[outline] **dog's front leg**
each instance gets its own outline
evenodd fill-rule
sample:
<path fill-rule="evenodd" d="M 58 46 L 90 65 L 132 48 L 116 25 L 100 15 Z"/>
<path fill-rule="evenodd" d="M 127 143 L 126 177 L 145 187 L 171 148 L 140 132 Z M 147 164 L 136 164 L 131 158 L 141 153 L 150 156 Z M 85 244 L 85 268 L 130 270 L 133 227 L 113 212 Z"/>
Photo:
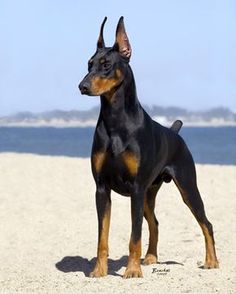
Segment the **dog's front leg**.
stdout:
<path fill-rule="evenodd" d="M 96 195 L 96 204 L 98 220 L 98 238 L 97 255 L 97 259 L 95 267 L 93 271 L 91 272 L 90 277 L 101 277 L 107 275 L 108 268 L 107 264 L 108 260 L 108 239 L 110 220 L 111 209 L 111 205 L 110 190 L 108 189 L 104 186 L 97 186 Z"/>
<path fill-rule="evenodd" d="M 143 189 L 137 189 L 131 196 L 131 209 L 132 225 L 132 229 L 130 241 L 129 246 L 129 253 L 128 264 L 125 272 L 123 276 L 123 278 L 135 278 L 142 277 L 142 273 L 140 264 L 141 252 L 141 239 L 142 225 L 144 209 L 144 193 Z"/>

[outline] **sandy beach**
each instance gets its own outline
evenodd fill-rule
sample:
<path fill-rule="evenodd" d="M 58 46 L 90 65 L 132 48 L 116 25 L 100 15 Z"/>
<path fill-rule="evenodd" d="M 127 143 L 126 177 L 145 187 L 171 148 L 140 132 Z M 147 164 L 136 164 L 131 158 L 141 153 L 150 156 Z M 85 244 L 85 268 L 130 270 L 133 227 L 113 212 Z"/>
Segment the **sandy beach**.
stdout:
<path fill-rule="evenodd" d="M 88 276 L 95 263 L 97 240 L 97 219 L 95 207 L 95 186 L 91 173 L 89 159 L 42 156 L 28 154 L 0 153 L 0 227 L 0 293 L 236 293 L 236 196 L 236 166 L 197 165 L 198 183 L 208 217 L 214 228 L 217 253 L 221 269 L 207 270 L 201 269 L 205 253 L 203 237 L 200 228 L 188 209 L 184 204 L 179 193 L 173 183 L 163 185 L 157 197 L 156 213 L 159 223 L 159 263 L 142 267 L 144 278 L 126 280 L 122 279 L 127 261 L 129 239 L 131 227 L 130 199 L 112 193 L 112 210 L 110 236 L 109 274 L 105 278 L 93 279 Z M 148 243 L 148 230 L 145 220 L 143 226 L 142 251 L 144 256 Z"/>

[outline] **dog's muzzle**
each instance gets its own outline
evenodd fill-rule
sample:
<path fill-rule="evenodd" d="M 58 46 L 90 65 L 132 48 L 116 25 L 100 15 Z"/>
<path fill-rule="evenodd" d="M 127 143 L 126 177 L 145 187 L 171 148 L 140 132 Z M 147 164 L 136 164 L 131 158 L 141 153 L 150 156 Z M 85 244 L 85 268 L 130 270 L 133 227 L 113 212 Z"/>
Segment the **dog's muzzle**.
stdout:
<path fill-rule="evenodd" d="M 89 87 L 90 89 L 89 84 L 90 83 L 82 81 L 79 85 L 79 89 L 81 93 L 81 94 L 86 95 L 90 94 L 89 93 Z"/>

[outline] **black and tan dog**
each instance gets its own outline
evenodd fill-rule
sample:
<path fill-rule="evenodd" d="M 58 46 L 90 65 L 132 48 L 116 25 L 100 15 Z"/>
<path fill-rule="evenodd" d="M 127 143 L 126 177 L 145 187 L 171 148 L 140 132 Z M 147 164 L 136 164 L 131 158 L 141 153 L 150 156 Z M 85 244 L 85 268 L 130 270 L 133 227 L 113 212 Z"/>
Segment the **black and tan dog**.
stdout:
<path fill-rule="evenodd" d="M 137 97 L 134 77 L 129 62 L 131 55 L 131 47 L 124 26 L 123 17 L 121 17 L 117 26 L 115 43 L 113 47 L 106 47 L 103 38 L 103 29 L 106 19 L 102 23 L 96 52 L 88 62 L 88 73 L 79 85 L 81 93 L 91 96 L 100 96 L 101 102 L 101 109 L 95 132 L 91 158 L 93 175 L 96 183 L 96 201 L 99 229 L 97 255 L 97 261 L 91 277 L 99 277 L 107 275 L 108 243 L 108 237 L 111 208 L 111 201 L 110 194 L 112 190 L 131 198 L 132 231 L 129 246 L 129 257 L 127 267 L 123 278 L 138 277 L 143 277 L 140 265 L 141 249 L 141 236 L 143 217 L 147 220 L 149 228 L 149 246 L 143 264 L 157 263 L 158 225 L 154 212 L 156 194 L 163 181 L 168 182 L 173 179 L 181 194 L 184 202 L 189 207 L 199 224 L 205 237 L 206 255 L 204 268 L 218 268 L 218 263 L 215 251 L 212 225 L 208 220 L 205 213 L 203 203 L 197 187 L 195 167 L 191 154 L 182 138 L 177 134 L 182 125 L 181 121 L 176 121 L 170 129 L 164 127 L 153 121 L 140 105 Z"/>

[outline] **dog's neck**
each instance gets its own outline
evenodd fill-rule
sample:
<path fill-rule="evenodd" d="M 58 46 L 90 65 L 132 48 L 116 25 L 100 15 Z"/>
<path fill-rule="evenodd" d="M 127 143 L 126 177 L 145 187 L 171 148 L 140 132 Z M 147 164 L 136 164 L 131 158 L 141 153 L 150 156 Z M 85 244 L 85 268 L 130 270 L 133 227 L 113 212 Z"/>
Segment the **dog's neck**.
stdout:
<path fill-rule="evenodd" d="M 137 98 L 135 82 L 134 78 L 133 73 L 130 66 L 128 64 L 125 76 L 122 82 L 112 93 L 108 93 L 108 95 L 101 95 L 101 104 L 100 119 L 102 119 L 108 129 L 112 128 L 113 129 L 117 127 L 125 126 L 125 122 L 126 124 L 129 120 L 129 123 L 136 123 L 137 116 L 140 116 L 140 112 L 142 112 L 142 108 Z"/>
<path fill-rule="evenodd" d="M 136 132 L 139 127 L 143 125 L 144 111 L 141 106 L 139 102 L 136 94 L 136 90 L 134 78 L 131 68 L 128 65 L 127 71 L 123 80 L 121 84 L 117 88 L 112 95 L 106 96 L 101 96 L 101 107 L 100 114 L 98 122 L 98 128 L 100 126 L 104 127 L 109 138 L 109 142 L 107 146 L 115 156 L 123 152 L 127 147 L 131 138 L 133 133 Z"/>

